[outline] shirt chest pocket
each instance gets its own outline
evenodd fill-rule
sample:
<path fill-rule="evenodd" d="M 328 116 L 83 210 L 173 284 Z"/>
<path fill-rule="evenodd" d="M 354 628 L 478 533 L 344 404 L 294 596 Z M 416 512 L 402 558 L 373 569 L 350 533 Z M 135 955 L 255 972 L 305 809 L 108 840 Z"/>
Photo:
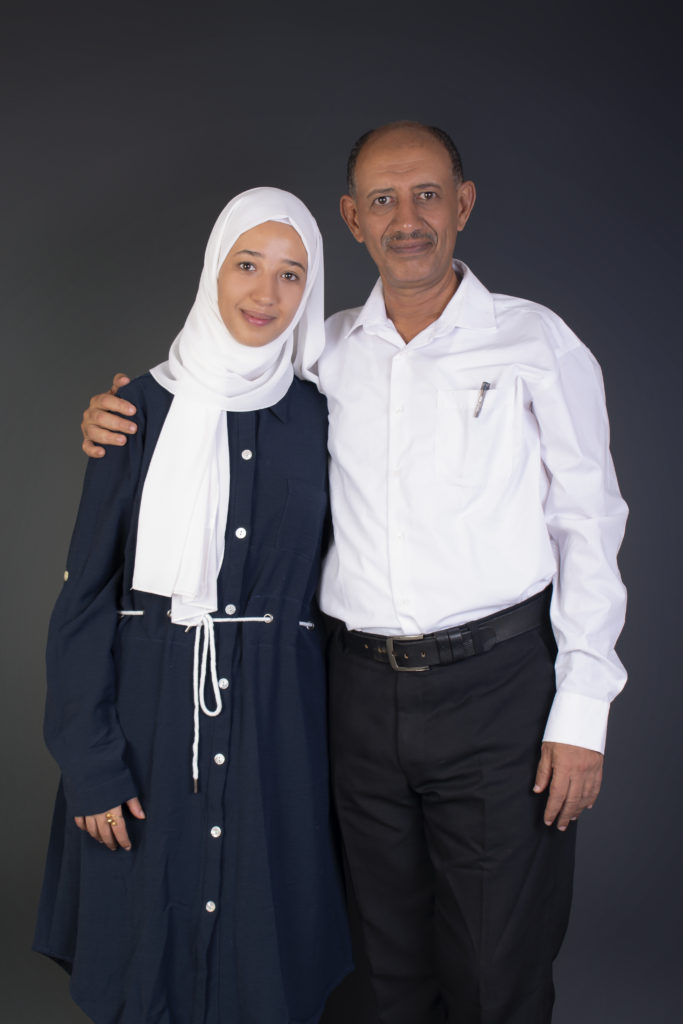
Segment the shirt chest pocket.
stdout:
<path fill-rule="evenodd" d="M 512 423 L 512 393 L 509 389 L 491 387 L 483 393 L 479 387 L 453 390 L 439 390 L 437 396 L 435 445 L 435 469 L 437 478 L 447 483 L 464 488 L 476 487 L 495 474 L 498 482 L 505 476 L 514 442 Z"/>

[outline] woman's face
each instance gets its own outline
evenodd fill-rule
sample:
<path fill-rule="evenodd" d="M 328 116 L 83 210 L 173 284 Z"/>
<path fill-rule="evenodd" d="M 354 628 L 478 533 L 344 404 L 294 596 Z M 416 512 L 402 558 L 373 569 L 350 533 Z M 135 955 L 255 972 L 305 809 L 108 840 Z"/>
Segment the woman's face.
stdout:
<path fill-rule="evenodd" d="M 243 345 L 257 347 L 267 344 L 283 333 L 291 322 L 301 301 L 305 287 L 307 270 L 307 253 L 299 234 L 289 225 L 279 222 L 267 221 L 240 235 L 228 253 L 219 271 L 217 285 L 219 311 L 226 326 L 234 338 Z"/>

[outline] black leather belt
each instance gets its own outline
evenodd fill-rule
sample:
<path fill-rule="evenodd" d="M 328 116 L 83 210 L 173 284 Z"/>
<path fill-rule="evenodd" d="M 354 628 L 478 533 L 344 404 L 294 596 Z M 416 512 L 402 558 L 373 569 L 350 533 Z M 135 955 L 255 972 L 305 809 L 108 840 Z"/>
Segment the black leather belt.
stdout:
<path fill-rule="evenodd" d="M 455 627 L 424 635 L 387 637 L 365 632 L 343 630 L 343 642 L 348 651 L 388 664 L 396 671 L 426 671 L 433 666 L 449 664 L 491 650 L 496 644 L 520 635 L 548 622 L 548 616 L 552 587 L 548 586 L 544 591 L 501 612 Z"/>

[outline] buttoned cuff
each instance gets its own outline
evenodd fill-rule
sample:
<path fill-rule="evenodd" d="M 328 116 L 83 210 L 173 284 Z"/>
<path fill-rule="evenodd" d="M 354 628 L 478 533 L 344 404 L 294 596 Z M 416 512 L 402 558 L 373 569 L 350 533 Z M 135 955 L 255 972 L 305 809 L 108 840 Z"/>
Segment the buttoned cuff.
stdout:
<path fill-rule="evenodd" d="M 603 753 L 605 748 L 608 715 L 610 706 L 608 702 L 586 696 L 578 693 L 559 690 L 554 699 L 547 722 L 543 740 L 549 742 L 557 742 L 575 745 Z"/>

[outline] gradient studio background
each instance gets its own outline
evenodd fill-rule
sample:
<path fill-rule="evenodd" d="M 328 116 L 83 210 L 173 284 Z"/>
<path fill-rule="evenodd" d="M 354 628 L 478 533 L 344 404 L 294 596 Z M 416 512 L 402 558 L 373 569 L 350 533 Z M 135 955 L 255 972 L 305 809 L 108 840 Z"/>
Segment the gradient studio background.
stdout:
<path fill-rule="evenodd" d="M 2 51 L 2 318 L 4 448 L 2 519 L 2 773 L 6 796 L 0 837 L 2 1017 L 5 1024 L 77 1024 L 87 1019 L 70 1003 L 64 973 L 29 950 L 57 771 L 42 746 L 43 650 L 47 618 L 59 587 L 83 471 L 78 425 L 85 402 L 121 368 L 134 376 L 163 358 L 194 297 L 207 233 L 226 199 L 246 187 L 269 183 L 296 191 L 313 208 L 326 240 L 328 311 L 365 301 L 375 270 L 336 214 L 347 151 L 361 131 L 390 119 L 413 118 L 441 125 L 454 135 L 480 198 L 457 250 L 489 288 L 541 301 L 560 313 L 593 350 L 605 372 L 615 460 L 632 519 L 620 564 L 630 589 L 629 621 L 619 650 L 632 678 L 612 713 L 603 796 L 581 823 L 573 921 L 557 968 L 557 1024 L 668 1024 L 680 1015 L 680 724 L 683 701 L 679 679 L 680 326 L 677 288 L 680 278 L 680 81 L 674 17 L 658 2 L 638 7 L 612 3 L 343 3 L 325 7 L 301 1 L 274 5 L 14 5 L 4 13 Z M 331 997 L 324 1024 L 372 1024 L 362 970 Z"/>

